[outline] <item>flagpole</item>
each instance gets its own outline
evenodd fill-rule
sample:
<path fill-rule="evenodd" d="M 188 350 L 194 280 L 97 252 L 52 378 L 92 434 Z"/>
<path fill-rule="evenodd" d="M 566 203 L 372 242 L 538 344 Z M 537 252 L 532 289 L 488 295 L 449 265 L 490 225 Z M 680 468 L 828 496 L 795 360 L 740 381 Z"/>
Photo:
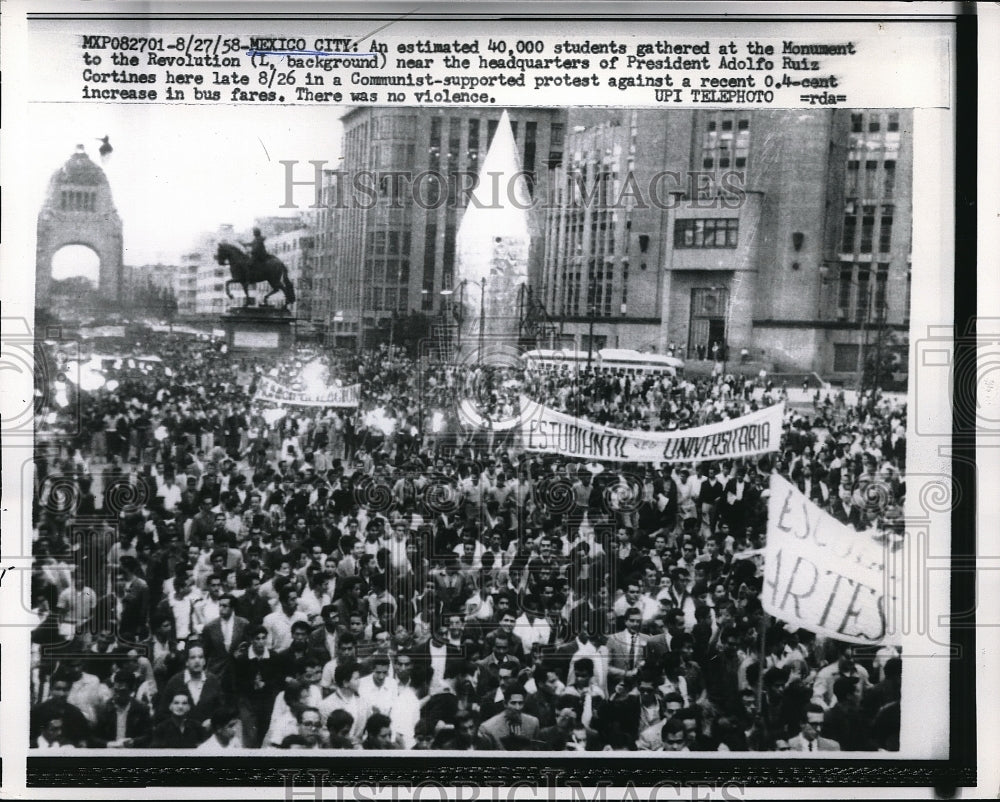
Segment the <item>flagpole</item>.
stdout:
<path fill-rule="evenodd" d="M 759 668 L 757 684 L 757 702 L 758 712 L 763 718 L 763 703 L 766 648 L 766 640 L 768 625 L 769 614 L 763 611 L 763 616 L 761 624 L 759 660 Z"/>

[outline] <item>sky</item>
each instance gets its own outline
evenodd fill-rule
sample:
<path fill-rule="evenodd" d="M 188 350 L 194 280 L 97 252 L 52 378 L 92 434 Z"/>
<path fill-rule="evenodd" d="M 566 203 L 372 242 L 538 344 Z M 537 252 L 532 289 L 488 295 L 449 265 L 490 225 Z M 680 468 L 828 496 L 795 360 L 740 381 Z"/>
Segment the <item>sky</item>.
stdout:
<path fill-rule="evenodd" d="M 83 144 L 89 156 L 105 170 L 124 229 L 124 264 L 175 263 L 201 232 L 215 230 L 220 223 L 231 223 L 239 229 L 250 226 L 255 217 L 294 213 L 278 208 L 285 202 L 285 169 L 280 160 L 298 160 L 294 180 L 311 180 L 314 170 L 309 160 L 327 160 L 329 169 L 338 167 L 343 107 L 254 107 L 174 105 L 170 106 L 143 105 L 121 106 L 98 102 L 92 108 L 86 105 L 40 104 L 31 105 L 32 139 L 25 144 L 33 171 L 31 186 L 25 188 L 29 208 L 40 211 L 51 175 Z M 294 201 L 304 210 L 314 201 L 310 186 L 295 189 Z M 99 138 L 108 134 L 114 150 L 105 164 L 98 153 Z"/>

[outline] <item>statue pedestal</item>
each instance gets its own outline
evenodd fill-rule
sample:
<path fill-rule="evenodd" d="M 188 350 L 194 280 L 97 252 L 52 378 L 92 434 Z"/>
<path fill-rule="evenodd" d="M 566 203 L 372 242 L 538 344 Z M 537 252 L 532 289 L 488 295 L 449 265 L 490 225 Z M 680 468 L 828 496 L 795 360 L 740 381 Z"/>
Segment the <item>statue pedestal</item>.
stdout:
<path fill-rule="evenodd" d="M 287 309 L 268 306 L 240 306 L 231 308 L 221 316 L 222 325 L 226 333 L 226 341 L 230 350 L 236 352 L 277 352 L 289 350 L 294 346 L 294 319 Z"/>

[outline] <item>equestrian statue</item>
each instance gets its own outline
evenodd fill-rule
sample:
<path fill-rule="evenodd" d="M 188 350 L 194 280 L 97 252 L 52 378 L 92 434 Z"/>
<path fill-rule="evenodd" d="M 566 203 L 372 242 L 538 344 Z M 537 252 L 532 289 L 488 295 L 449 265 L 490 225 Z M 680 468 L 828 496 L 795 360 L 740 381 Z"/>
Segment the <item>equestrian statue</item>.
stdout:
<path fill-rule="evenodd" d="M 268 299 L 279 291 L 283 292 L 286 307 L 295 303 L 295 291 L 286 266 L 281 260 L 267 252 L 264 246 L 264 239 L 259 228 L 253 228 L 254 240 L 243 245 L 250 250 L 249 256 L 242 248 L 227 242 L 220 242 L 215 257 L 219 265 L 229 264 L 231 277 L 225 284 L 226 296 L 231 299 L 230 287 L 234 282 L 243 286 L 245 297 L 245 304 L 249 305 L 249 285 L 267 281 L 273 289 L 262 299 L 262 305 L 267 306 Z"/>

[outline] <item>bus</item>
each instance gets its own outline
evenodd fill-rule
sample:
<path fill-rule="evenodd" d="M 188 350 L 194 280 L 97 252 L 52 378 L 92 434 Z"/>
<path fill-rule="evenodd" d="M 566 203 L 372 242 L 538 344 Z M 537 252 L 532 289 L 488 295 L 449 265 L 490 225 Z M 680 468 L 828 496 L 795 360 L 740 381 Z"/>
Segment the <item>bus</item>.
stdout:
<path fill-rule="evenodd" d="M 607 349 L 591 352 L 568 349 L 542 349 L 525 352 L 524 357 L 527 370 L 572 374 L 586 369 L 589 359 L 592 371 L 612 375 L 620 374 L 637 377 L 654 376 L 674 376 L 683 375 L 684 360 L 666 355 L 641 352 L 629 349 Z"/>

